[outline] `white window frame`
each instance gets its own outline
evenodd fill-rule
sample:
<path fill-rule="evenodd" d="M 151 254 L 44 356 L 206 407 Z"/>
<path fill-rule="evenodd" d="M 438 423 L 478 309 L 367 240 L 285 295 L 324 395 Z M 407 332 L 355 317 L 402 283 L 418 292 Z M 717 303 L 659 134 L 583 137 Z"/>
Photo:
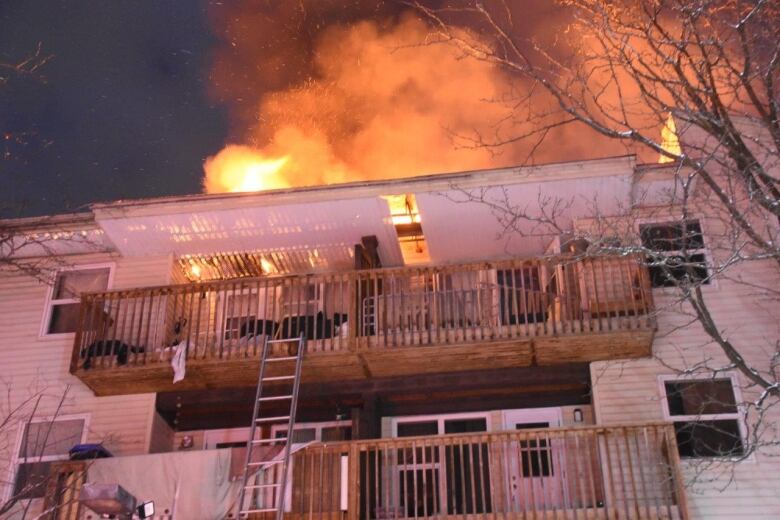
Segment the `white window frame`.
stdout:
<path fill-rule="evenodd" d="M 747 427 L 745 423 L 744 408 L 740 403 L 742 403 L 742 397 L 739 385 L 739 379 L 737 374 L 733 372 L 725 372 L 714 376 L 700 375 L 662 375 L 658 377 L 658 381 L 664 420 L 671 423 L 678 422 L 696 422 L 706 420 L 736 420 L 743 446 L 747 446 Z M 704 382 L 721 379 L 726 379 L 731 382 L 732 390 L 737 408 L 737 412 L 729 413 L 685 415 L 674 415 L 670 413 L 666 386 L 666 382 L 689 382 L 700 381 Z M 700 457 L 684 458 L 683 462 L 690 460 L 694 461 L 706 459 L 734 460 L 738 458 L 742 460 L 753 460 L 752 454 L 747 457 L 722 456 L 718 457 Z"/>
<path fill-rule="evenodd" d="M 313 442 L 322 442 L 322 430 L 326 428 L 352 426 L 352 420 L 335 420 L 337 421 L 313 422 L 302 423 L 296 422 L 293 426 L 293 431 L 305 429 L 315 429 L 315 438 Z M 275 424 L 271 426 L 270 438 L 275 438 L 278 432 L 284 432 L 286 435 L 287 426 L 284 424 Z"/>
<path fill-rule="evenodd" d="M 87 413 L 85 414 L 75 414 L 44 417 L 37 417 L 27 421 L 19 421 L 18 431 L 14 445 L 14 450 L 10 459 L 10 465 L 7 471 L 8 478 L 6 488 L 3 494 L 5 500 L 10 499 L 14 489 L 19 465 L 26 463 L 43 462 L 48 462 L 62 460 L 68 460 L 70 454 L 56 455 L 51 455 L 36 457 L 31 461 L 27 460 L 19 455 L 22 445 L 26 429 L 29 424 L 63 421 L 78 420 L 83 420 L 83 426 L 81 436 L 79 443 L 84 444 L 87 440 L 91 415 Z"/>
<path fill-rule="evenodd" d="M 492 431 L 492 423 L 491 418 L 492 412 L 487 411 L 483 412 L 470 412 L 456 413 L 438 414 L 418 415 L 396 416 L 391 418 L 391 436 L 398 439 L 398 424 L 412 422 L 427 422 L 436 421 L 439 432 L 435 435 L 444 435 L 443 430 L 445 421 L 453 419 L 477 419 L 484 418 L 486 421 L 486 432 Z"/>
<path fill-rule="evenodd" d="M 238 339 L 230 338 L 225 337 L 228 331 L 228 320 L 235 318 L 247 318 L 246 314 L 242 315 L 239 311 L 236 315 L 236 309 L 231 307 L 238 298 L 248 296 L 251 301 L 254 296 L 255 314 L 258 314 L 260 307 L 260 294 L 256 288 L 252 287 L 248 287 L 238 291 L 226 290 L 217 300 L 218 323 L 220 324 L 220 336 L 216 338 L 219 341 L 234 341 Z M 255 316 L 256 320 L 261 318 L 259 316 Z"/>
<path fill-rule="evenodd" d="M 71 271 L 83 271 L 109 268 L 106 291 L 111 290 L 113 286 L 114 276 L 116 264 L 112 262 L 103 262 L 105 263 L 84 264 L 65 267 L 58 269 L 54 275 L 52 282 L 48 287 L 44 308 L 44 312 L 38 337 L 45 338 L 72 337 L 76 332 L 52 333 L 48 332 L 51 322 L 54 306 L 60 304 L 79 303 L 81 298 L 74 298 L 54 300 L 54 293 L 56 286 L 57 278 L 61 273 Z"/>
<path fill-rule="evenodd" d="M 250 427 L 235 428 L 204 430 L 203 449 L 217 449 L 216 444 L 224 442 L 243 442 L 244 444 L 249 440 Z M 303 423 L 299 422 L 294 423 L 294 429 L 315 429 L 315 442 L 321 442 L 322 436 L 322 432 L 323 428 L 352 426 L 352 420 L 342 420 L 338 421 L 310 422 Z M 270 434 L 273 439 L 278 431 L 282 431 L 286 432 L 287 426 L 279 423 L 271 426 Z"/>
<path fill-rule="evenodd" d="M 705 224 L 705 219 L 699 215 L 692 215 L 685 218 L 682 216 L 677 217 L 669 216 L 660 217 L 656 219 L 652 218 L 645 218 L 637 219 L 635 223 L 638 240 L 641 245 L 641 226 L 679 224 L 685 221 L 694 221 L 698 222 L 704 244 L 704 248 L 688 250 L 689 255 L 702 254 L 705 260 L 705 268 L 707 272 L 708 279 L 708 283 L 699 285 L 704 290 L 716 290 L 718 286 L 717 280 L 712 277 L 713 272 L 711 267 L 713 263 L 712 255 L 709 246 L 709 236 Z M 650 288 L 655 291 L 670 292 L 674 291 L 677 287 L 669 287 L 665 286 L 653 287 Z M 680 250 L 657 252 L 663 256 L 670 256 L 679 255 Z"/>

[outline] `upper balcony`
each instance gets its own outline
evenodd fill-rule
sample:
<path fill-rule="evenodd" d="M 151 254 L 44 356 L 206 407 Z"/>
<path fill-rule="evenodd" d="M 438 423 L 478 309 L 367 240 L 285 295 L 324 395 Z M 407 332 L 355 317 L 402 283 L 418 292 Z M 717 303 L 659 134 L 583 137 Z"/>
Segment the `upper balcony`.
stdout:
<path fill-rule="evenodd" d="M 71 371 L 98 395 L 255 386 L 263 339 L 307 337 L 307 353 L 303 367 L 303 382 L 328 381 L 567 363 L 650 356 L 654 330 L 653 305 L 648 273 L 638 257 L 575 258 L 563 255 L 550 258 L 519 259 L 433 267 L 393 268 L 194 283 L 87 294 L 82 296 L 80 323 L 72 352 Z M 174 386 L 171 361 L 178 354 L 187 376 Z M 290 372 L 278 362 L 273 369 Z"/>

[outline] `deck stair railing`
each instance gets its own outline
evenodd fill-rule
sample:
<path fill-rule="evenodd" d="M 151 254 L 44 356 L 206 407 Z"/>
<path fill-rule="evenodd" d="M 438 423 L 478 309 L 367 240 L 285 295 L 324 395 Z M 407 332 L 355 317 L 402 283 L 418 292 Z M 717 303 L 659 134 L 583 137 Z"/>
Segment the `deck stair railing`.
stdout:
<path fill-rule="evenodd" d="M 83 294 L 72 360 L 72 370 L 168 362 L 183 349 L 187 360 L 259 357 L 264 337 L 279 339 L 306 336 L 309 353 L 375 348 L 390 348 L 510 340 L 520 338 L 648 329 L 653 326 L 651 292 L 648 274 L 641 258 L 629 256 L 576 259 L 565 255 L 557 257 L 513 260 L 432 267 L 410 267 L 216 281 Z"/>

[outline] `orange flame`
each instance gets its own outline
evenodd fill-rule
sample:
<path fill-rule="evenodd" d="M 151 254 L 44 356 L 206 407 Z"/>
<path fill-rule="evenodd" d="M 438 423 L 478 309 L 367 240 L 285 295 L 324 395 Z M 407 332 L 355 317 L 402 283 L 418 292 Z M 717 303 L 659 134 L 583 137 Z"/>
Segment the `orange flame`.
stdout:
<path fill-rule="evenodd" d="M 207 174 L 204 185 L 206 191 L 210 193 L 221 192 L 236 192 L 257 191 L 290 187 L 290 183 L 286 179 L 283 172 L 291 157 L 285 156 L 275 158 L 266 156 L 258 151 L 246 146 L 234 145 L 228 145 L 216 155 L 207 159 L 204 165 Z"/>

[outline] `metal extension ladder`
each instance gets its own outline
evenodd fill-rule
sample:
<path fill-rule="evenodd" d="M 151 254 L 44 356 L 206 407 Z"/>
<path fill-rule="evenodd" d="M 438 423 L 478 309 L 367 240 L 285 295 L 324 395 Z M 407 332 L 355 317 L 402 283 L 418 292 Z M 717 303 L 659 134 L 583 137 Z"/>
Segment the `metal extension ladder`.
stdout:
<path fill-rule="evenodd" d="M 263 346 L 255 402 L 247 447 L 246 460 L 242 484 L 238 501 L 239 518 L 246 518 L 253 513 L 276 512 L 276 519 L 281 520 L 284 512 L 287 479 L 300 382 L 301 367 L 305 349 L 305 338 L 302 334 L 299 338 L 266 340 Z M 257 462 L 252 460 L 253 450 L 257 445 L 282 444 L 283 457 L 269 461 Z M 283 421 L 287 421 L 286 435 L 282 438 L 274 438 L 256 439 L 258 425 Z M 261 417 L 262 404 L 271 401 L 285 401 L 290 400 L 290 410 L 288 416 Z M 274 471 L 279 480 L 274 482 L 250 483 L 250 472 L 255 468 L 274 468 L 281 463 L 281 473 Z M 294 373 L 266 377 L 265 373 L 267 364 L 295 360 Z M 263 396 L 263 387 L 266 382 L 286 381 L 291 384 L 290 394 Z M 269 496 L 277 502 L 274 507 L 260 507 L 256 505 L 256 493 L 265 492 L 264 496 Z M 273 346 L 285 344 L 291 347 L 297 344 L 297 349 L 294 354 L 288 348 L 287 355 L 273 357 Z M 245 504 L 248 495 L 249 505 Z"/>

